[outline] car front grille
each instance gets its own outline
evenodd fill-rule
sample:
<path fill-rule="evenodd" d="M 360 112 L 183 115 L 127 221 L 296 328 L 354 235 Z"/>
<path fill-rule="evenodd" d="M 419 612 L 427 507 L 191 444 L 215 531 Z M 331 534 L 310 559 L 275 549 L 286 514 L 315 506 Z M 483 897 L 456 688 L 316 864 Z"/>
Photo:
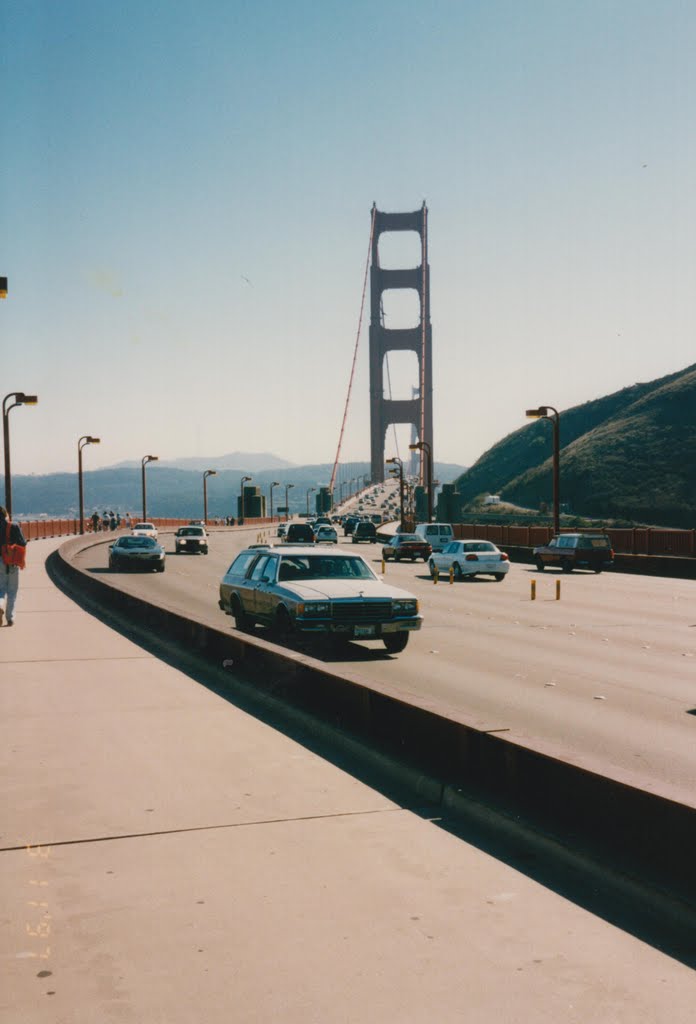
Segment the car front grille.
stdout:
<path fill-rule="evenodd" d="M 332 615 L 333 619 L 350 620 L 369 619 L 367 620 L 384 620 L 392 617 L 392 606 L 390 601 L 379 600 L 359 601 L 332 602 Z"/>

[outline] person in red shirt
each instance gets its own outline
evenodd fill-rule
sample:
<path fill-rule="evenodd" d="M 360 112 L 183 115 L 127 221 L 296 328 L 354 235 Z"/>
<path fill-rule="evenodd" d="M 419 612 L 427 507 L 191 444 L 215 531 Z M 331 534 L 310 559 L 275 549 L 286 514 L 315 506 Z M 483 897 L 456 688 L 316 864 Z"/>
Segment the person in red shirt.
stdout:
<path fill-rule="evenodd" d="M 14 612 L 19 584 L 19 574 L 20 570 L 18 566 L 6 564 L 5 560 L 0 558 L 0 601 L 6 599 L 5 609 L 0 603 L 0 627 L 3 623 L 3 618 L 6 617 L 7 626 L 12 626 L 14 622 Z M 6 509 L 0 505 L 0 546 L 7 544 L 26 547 L 26 541 L 18 524 L 10 522 Z"/>

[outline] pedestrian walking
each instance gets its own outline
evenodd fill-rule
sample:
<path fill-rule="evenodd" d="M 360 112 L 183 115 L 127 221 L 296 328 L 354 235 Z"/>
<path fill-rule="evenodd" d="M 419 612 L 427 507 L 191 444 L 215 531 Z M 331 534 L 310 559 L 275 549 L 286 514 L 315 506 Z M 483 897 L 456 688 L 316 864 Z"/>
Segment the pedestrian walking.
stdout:
<path fill-rule="evenodd" d="M 12 626 L 14 622 L 14 612 L 19 584 L 19 572 L 25 566 L 26 541 L 18 524 L 11 522 L 6 509 L 0 505 L 0 601 L 6 599 L 5 609 L 0 604 L 0 627 L 6 617 L 7 626 Z"/>

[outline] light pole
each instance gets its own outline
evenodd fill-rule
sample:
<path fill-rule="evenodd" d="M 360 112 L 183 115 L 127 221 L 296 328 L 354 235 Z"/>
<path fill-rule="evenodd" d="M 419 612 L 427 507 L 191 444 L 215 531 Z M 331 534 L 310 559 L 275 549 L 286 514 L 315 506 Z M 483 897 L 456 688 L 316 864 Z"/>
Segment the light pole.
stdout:
<path fill-rule="evenodd" d="M 147 455 L 142 458 L 141 463 L 142 495 L 143 517 L 143 522 L 147 522 L 147 504 L 146 481 L 146 477 L 145 468 L 147 464 L 152 461 L 158 461 L 158 456 Z"/>
<path fill-rule="evenodd" d="M 239 518 L 239 525 L 243 525 L 244 521 L 245 513 L 244 483 L 252 480 L 252 476 L 243 476 L 241 480 Z"/>
<path fill-rule="evenodd" d="M 270 496 L 270 519 L 273 520 L 273 490 L 276 486 L 280 486 L 280 482 L 275 481 L 270 484 L 269 492 Z"/>
<path fill-rule="evenodd" d="M 560 489 L 559 485 L 560 479 L 560 416 L 558 410 L 547 404 L 536 409 L 526 410 L 526 417 L 536 419 L 543 418 L 550 419 L 552 423 L 553 455 L 553 507 L 554 533 L 558 534 L 560 530 Z"/>
<path fill-rule="evenodd" d="M 27 395 L 21 392 L 14 392 L 5 396 L 2 405 L 4 446 L 5 503 L 8 515 L 11 519 L 12 511 L 12 498 L 10 452 L 9 413 L 11 409 L 21 405 L 37 405 L 38 397 L 34 395 Z M 13 403 L 8 405 L 9 399 L 14 399 Z"/>
<path fill-rule="evenodd" d="M 424 452 L 426 456 L 427 487 L 428 509 L 428 522 L 432 522 L 433 516 L 433 481 L 432 450 L 430 444 L 425 441 L 420 441 L 409 445 L 409 450 L 419 450 Z"/>
<path fill-rule="evenodd" d="M 217 471 L 210 469 L 203 472 L 203 492 L 204 514 L 204 525 L 207 526 L 207 520 L 208 516 L 207 511 L 207 478 L 212 475 L 217 475 Z"/>
<path fill-rule="evenodd" d="M 83 448 L 90 444 L 100 444 L 100 438 L 96 438 L 88 435 L 84 435 L 78 439 L 78 474 L 79 496 L 79 531 L 81 535 L 84 534 L 84 505 L 83 482 L 83 469 L 82 454 Z"/>
<path fill-rule="evenodd" d="M 309 517 L 310 512 L 309 505 L 309 497 L 310 493 L 316 491 L 316 487 L 311 487 L 307 489 L 306 496 L 306 506 L 307 516 Z"/>
<path fill-rule="evenodd" d="M 386 460 L 387 464 L 393 464 L 398 467 L 399 478 L 400 500 L 400 531 L 405 533 L 404 518 L 404 478 L 403 463 L 401 459 L 397 457 L 394 457 Z"/>
<path fill-rule="evenodd" d="M 286 523 L 290 518 L 290 506 L 288 503 L 288 493 L 291 487 L 293 487 L 296 485 L 293 483 L 286 483 Z"/>

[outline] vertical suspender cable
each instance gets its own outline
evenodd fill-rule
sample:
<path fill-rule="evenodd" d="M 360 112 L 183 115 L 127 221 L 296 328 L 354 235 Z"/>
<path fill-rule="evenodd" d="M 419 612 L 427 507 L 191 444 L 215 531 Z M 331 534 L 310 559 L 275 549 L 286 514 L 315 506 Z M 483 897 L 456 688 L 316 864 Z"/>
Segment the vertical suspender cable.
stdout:
<path fill-rule="evenodd" d="M 329 487 L 330 493 L 333 494 L 334 486 L 340 455 L 354 378 L 357 356 L 362 325 L 368 275 L 374 235 L 376 204 L 373 204 L 371 219 L 370 235 L 367 258 L 365 268 L 358 327 L 356 337 L 352 364 L 347 395 L 336 455 Z"/>
<path fill-rule="evenodd" d="M 423 206 L 422 246 L 422 298 L 421 321 L 421 354 L 420 377 L 420 441 L 425 441 L 425 406 L 426 402 L 425 383 L 425 369 L 427 338 L 426 316 L 428 307 L 427 284 L 427 208 L 424 201 Z M 425 486 L 425 474 L 424 470 L 425 452 L 421 448 L 420 453 L 420 478 L 421 486 Z"/>

